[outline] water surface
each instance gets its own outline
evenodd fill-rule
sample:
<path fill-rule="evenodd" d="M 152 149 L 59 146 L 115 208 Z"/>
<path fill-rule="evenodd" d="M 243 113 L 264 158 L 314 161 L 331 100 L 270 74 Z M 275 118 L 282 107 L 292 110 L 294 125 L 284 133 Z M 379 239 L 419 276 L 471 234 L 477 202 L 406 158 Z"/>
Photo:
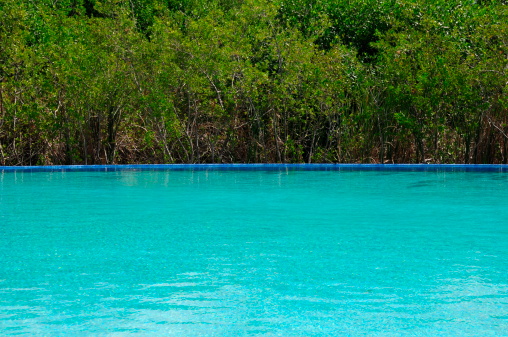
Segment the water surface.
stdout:
<path fill-rule="evenodd" d="M 433 335 L 508 336 L 508 173 L 441 172 L 233 171 L 119 171 L 115 172 L 0 172 L 0 335 L 81 336 L 169 335 L 174 336 L 427 336 Z"/>

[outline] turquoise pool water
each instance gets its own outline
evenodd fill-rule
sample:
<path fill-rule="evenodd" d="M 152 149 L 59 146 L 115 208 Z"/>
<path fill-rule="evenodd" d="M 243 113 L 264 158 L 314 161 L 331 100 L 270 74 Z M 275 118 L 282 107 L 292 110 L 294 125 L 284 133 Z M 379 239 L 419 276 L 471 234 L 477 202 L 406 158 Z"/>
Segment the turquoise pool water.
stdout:
<path fill-rule="evenodd" d="M 473 172 L 382 172 L 284 171 L 129 171 L 107 172 L 0 172 L 0 335 L 69 336 L 387 336 L 508 336 L 508 174 Z"/>

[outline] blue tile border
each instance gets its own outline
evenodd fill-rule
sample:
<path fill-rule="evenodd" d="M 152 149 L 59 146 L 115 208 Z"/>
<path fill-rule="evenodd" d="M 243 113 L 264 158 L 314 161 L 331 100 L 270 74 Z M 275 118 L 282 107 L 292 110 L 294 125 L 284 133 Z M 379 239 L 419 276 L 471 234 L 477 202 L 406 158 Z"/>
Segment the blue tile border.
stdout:
<path fill-rule="evenodd" d="M 104 172 L 127 171 L 204 171 L 208 170 L 213 171 L 276 171 L 280 170 L 303 171 L 412 171 L 416 172 L 435 171 L 444 171 L 448 172 L 452 171 L 467 172 L 508 172 L 508 165 L 501 165 L 473 164 L 469 165 L 461 164 L 138 164 L 134 165 L 85 165 L 41 166 L 0 166 L 0 172 L 70 172 L 74 171 L 78 172 L 97 171 Z"/>

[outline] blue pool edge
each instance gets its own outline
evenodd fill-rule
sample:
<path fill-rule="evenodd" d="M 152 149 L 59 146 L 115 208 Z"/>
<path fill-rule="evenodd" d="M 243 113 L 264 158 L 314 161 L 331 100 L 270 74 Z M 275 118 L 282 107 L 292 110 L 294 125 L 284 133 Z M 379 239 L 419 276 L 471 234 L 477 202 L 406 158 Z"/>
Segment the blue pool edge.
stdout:
<path fill-rule="evenodd" d="M 508 172 L 508 165 L 504 164 L 130 164 L 128 165 L 66 165 L 44 166 L 0 166 L 0 172 L 72 172 L 97 171 L 104 172 L 127 171 L 204 171 L 208 170 L 215 171 L 274 171 L 281 170 L 304 171 L 416 171 L 446 171 L 479 172 Z"/>

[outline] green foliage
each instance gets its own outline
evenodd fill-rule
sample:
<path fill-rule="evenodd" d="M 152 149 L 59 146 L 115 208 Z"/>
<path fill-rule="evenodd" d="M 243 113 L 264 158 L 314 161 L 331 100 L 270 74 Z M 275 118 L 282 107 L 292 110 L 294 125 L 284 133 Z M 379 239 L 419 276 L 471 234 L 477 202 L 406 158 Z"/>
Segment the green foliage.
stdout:
<path fill-rule="evenodd" d="M 297 27 L 307 36 L 315 36 L 316 44 L 321 48 L 327 50 L 333 45 L 339 43 L 352 47 L 365 59 L 372 57 L 376 52 L 371 43 L 377 41 L 379 33 L 387 31 L 391 25 L 391 21 L 398 19 L 400 10 L 394 0 L 355 0 L 351 1 L 337 0 L 281 0 L 279 12 L 280 20 L 288 26 Z"/>
<path fill-rule="evenodd" d="M 508 163 L 508 8 L 503 1 L 443 0 L 352 0 L 227 0 L 151 0 L 107 1 L 91 0 L 25 1 L 2 0 L 0 7 L 0 165 L 11 165 L 190 162 L 452 162 L 483 163 Z"/>

